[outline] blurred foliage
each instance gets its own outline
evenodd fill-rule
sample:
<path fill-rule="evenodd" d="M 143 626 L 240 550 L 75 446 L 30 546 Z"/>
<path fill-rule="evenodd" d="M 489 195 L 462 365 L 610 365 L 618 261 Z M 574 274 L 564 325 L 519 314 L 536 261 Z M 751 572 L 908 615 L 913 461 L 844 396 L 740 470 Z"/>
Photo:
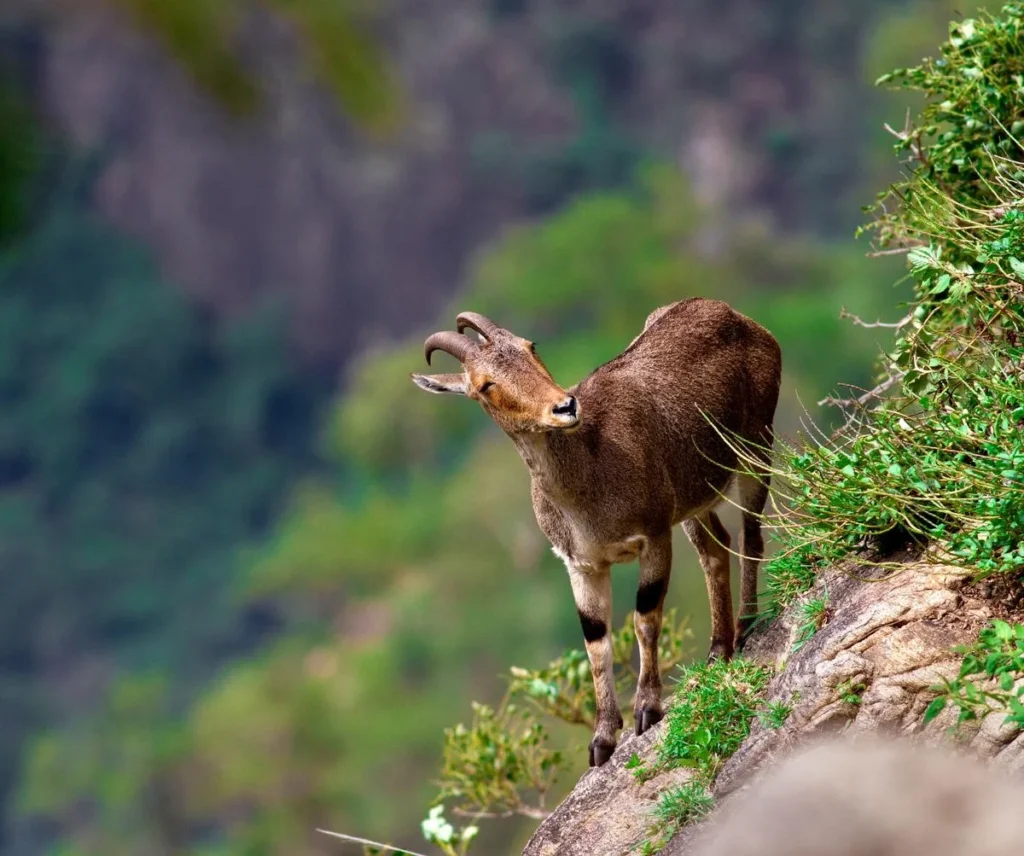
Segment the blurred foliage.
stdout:
<path fill-rule="evenodd" d="M 304 44 L 303 54 L 311 70 L 328 87 L 350 116 L 372 129 L 391 128 L 398 115 L 400 100 L 395 80 L 372 34 L 367 6 L 344 0 L 268 0 L 266 5 L 290 23 Z M 238 49 L 239 33 L 247 18 L 257 11 L 259 4 L 244 0 L 109 0 L 127 10 L 140 26 L 157 36 L 203 88 L 213 94 L 228 110 L 245 115 L 259 105 L 261 88 L 258 69 L 246 63 Z"/>
<path fill-rule="evenodd" d="M 179 682 L 210 674 L 226 656 L 262 637 L 268 625 L 260 610 L 242 607 L 233 594 L 235 549 L 266 532 L 291 481 L 318 465 L 313 443 L 324 386 L 298 372 L 284 345 L 277 310 L 221 330 L 160 281 L 145 254 L 77 208 L 74 164 L 68 176 L 41 219 L 0 257 L 0 510 L 0 553 L 11 577 L 0 605 L 0 715 L 6 724 L 0 746 L 0 787 L 9 788 L 27 730 L 45 720 L 66 689 L 51 684 L 74 662 L 94 662 L 95 674 L 77 692 L 80 705 L 103 688 L 104 674 L 121 667 L 168 668 Z M 73 740 L 76 764 L 107 770 L 105 758 Z M 111 780 L 112 812 L 126 785 Z M 133 726 L 145 732 L 148 713 L 140 708 Z M 65 769 L 62 784 L 82 781 Z"/>
<path fill-rule="evenodd" d="M 6 245 L 22 232 L 25 225 L 28 203 L 27 197 L 31 179 L 38 168 L 38 134 L 24 101 L 5 80 L 0 66 L 0 249 Z"/>
<path fill-rule="evenodd" d="M 584 725 L 592 731 L 596 712 L 596 700 L 586 652 L 582 649 L 572 649 L 543 669 L 535 670 L 512 667 L 509 697 L 520 696 L 530 701 L 540 714 L 572 724 Z M 633 660 L 637 643 L 632 612 L 626 615 L 623 625 L 612 635 L 613 661 L 616 688 L 624 715 L 631 713 L 634 693 L 639 673 Z M 666 612 L 659 644 L 659 672 L 666 674 L 693 654 L 692 634 L 686 618 L 679 622 L 675 609 Z"/>

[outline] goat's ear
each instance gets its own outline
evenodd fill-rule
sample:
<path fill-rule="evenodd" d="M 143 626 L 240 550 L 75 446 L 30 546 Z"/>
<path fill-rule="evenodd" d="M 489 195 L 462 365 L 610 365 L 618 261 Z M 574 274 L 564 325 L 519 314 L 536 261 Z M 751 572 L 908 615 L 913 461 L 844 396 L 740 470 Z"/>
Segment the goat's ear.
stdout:
<path fill-rule="evenodd" d="M 448 374 L 434 374 L 430 375 L 412 374 L 411 378 L 416 385 L 431 393 L 444 394 L 442 393 L 465 395 L 467 394 L 465 375 L 461 373 L 452 373 Z"/>

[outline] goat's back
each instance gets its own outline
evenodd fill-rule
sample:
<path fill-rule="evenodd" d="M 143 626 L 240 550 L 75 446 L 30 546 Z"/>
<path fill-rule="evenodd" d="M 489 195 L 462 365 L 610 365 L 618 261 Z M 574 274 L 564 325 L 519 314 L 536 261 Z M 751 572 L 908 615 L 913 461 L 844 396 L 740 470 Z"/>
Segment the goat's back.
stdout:
<path fill-rule="evenodd" d="M 620 356 L 596 370 L 575 390 L 583 405 L 621 437 L 638 436 L 645 438 L 646 454 L 660 454 L 676 485 L 692 483 L 696 472 L 706 473 L 717 464 L 722 478 L 707 478 L 717 490 L 726 482 L 737 457 L 712 422 L 723 432 L 754 444 L 769 445 L 781 379 L 781 352 L 776 340 L 765 328 L 718 300 L 694 298 L 663 307 L 652 314 L 646 329 Z M 688 504 L 702 501 L 697 496 L 687 499 Z"/>

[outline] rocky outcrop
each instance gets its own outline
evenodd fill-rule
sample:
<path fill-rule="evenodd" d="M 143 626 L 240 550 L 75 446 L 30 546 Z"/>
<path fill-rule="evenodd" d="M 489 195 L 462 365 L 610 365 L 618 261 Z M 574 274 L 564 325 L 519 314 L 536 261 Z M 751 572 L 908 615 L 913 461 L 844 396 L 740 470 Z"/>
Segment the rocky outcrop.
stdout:
<path fill-rule="evenodd" d="M 648 766 L 652 766 L 654 751 L 660 730 L 658 726 L 637 737 L 627 731 L 611 758 L 603 767 L 589 769 L 581 778 L 572 792 L 542 824 L 526 845 L 523 856 L 612 856 L 629 852 L 631 848 L 644 839 L 650 826 L 650 813 L 660 793 L 669 788 L 678 786 L 689 780 L 690 772 L 684 769 L 665 771 L 641 783 L 625 765 L 634 753 Z"/>
<path fill-rule="evenodd" d="M 830 735 L 888 734 L 914 738 L 928 744 L 942 743 L 956 717 L 950 707 L 925 727 L 922 723 L 924 711 L 933 696 L 928 688 L 958 672 L 961 656 L 952 649 L 975 640 L 979 629 L 994 617 L 1022 620 L 1020 586 L 971 584 L 957 567 L 904 557 L 904 562 L 882 574 L 851 564 L 823 572 L 812 590 L 749 640 L 745 654 L 778 670 L 765 699 L 792 707 L 784 725 L 773 729 L 756 720 L 742 746 L 721 768 L 713 789 L 722 810 L 764 770 L 808 741 Z M 542 825 L 523 853 L 532 856 L 556 852 L 540 848 L 548 842 L 571 841 L 574 849 L 557 852 L 618 856 L 644 837 L 634 832 L 647 824 L 634 816 L 652 804 L 653 795 L 620 771 L 632 752 L 649 753 L 660 735 L 660 725 L 642 738 L 627 738 L 617 750 L 608 768 L 589 771 L 559 809 Z M 980 721 L 961 726 L 959 745 L 1009 774 L 1024 774 L 1024 734 L 1004 724 L 1005 714 L 994 712 Z M 804 645 L 795 645 L 803 620 L 805 599 L 828 596 L 828 621 Z M 668 856 L 689 854 L 700 830 L 684 830 L 662 852 Z M 593 819 L 629 816 L 628 832 Z"/>
<path fill-rule="evenodd" d="M 801 622 L 802 600 L 792 606 L 771 628 L 751 642 L 747 654 L 780 670 L 767 692 L 767 700 L 793 705 L 791 714 L 783 727 L 773 730 L 756 721 L 747 740 L 722 769 L 715 784 L 716 796 L 724 796 L 742 785 L 759 767 L 798 742 L 815 736 L 842 731 L 922 736 L 929 743 L 939 742 L 956 719 L 951 707 L 926 727 L 921 726 L 924 710 L 933 697 L 928 688 L 957 674 L 962 657 L 952 649 L 975 640 L 979 629 L 993 617 L 1006 614 L 1007 606 L 966 582 L 963 572 L 951 566 L 912 561 L 886 576 L 872 579 L 852 565 L 824 573 L 807 597 L 828 596 L 831 620 L 794 654 L 793 644 Z M 994 714 L 961 731 L 971 750 L 1013 772 L 1024 768 L 1024 741 L 1018 732 L 1001 727 L 1004 714 Z"/>
<path fill-rule="evenodd" d="M 885 856 L 999 856 L 1019 852 L 1024 835 L 1024 783 L 1014 781 L 976 760 L 947 750 L 927 750 L 906 741 L 890 741 L 862 735 L 854 739 L 827 741 L 787 758 L 769 770 L 751 788 L 718 810 L 689 851 L 692 856 Z"/>

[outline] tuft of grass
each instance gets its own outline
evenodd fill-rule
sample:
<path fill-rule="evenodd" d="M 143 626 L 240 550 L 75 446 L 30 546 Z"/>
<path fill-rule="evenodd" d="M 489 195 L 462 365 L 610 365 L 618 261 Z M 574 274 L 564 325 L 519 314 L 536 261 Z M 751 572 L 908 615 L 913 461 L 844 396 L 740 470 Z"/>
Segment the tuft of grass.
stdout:
<path fill-rule="evenodd" d="M 782 727 L 788 719 L 792 711 L 792 704 L 780 701 L 773 701 L 757 712 L 757 717 L 764 727 L 774 730 Z"/>
<path fill-rule="evenodd" d="M 829 615 L 829 600 L 827 591 L 820 596 L 806 601 L 800 608 L 800 621 L 793 647 L 794 652 L 799 651 L 827 622 Z"/>
<path fill-rule="evenodd" d="M 681 828 L 706 816 L 714 806 L 714 800 L 705 784 L 695 781 L 690 781 L 674 788 L 668 789 L 660 795 L 653 813 L 657 831 L 641 842 L 638 852 L 643 856 L 651 856 L 658 853 Z"/>
<path fill-rule="evenodd" d="M 840 683 L 837 687 L 837 691 L 843 701 L 848 704 L 859 705 L 864 692 L 868 689 L 865 683 L 849 679 Z"/>
<path fill-rule="evenodd" d="M 710 787 L 723 762 L 736 751 L 749 733 L 751 721 L 758 712 L 761 697 L 771 676 L 770 669 L 748 660 L 736 658 L 729 661 L 720 660 L 710 663 L 699 663 L 683 669 L 668 709 L 663 736 L 657 748 L 654 766 L 644 771 L 647 777 L 658 771 L 681 767 L 691 768 L 693 775 L 689 782 L 663 794 L 652 816 L 652 823 L 646 838 L 639 845 L 641 853 L 655 854 L 680 827 L 706 814 L 713 805 Z M 768 706 L 774 716 L 782 716 L 781 707 Z"/>
<path fill-rule="evenodd" d="M 770 670 L 749 660 L 735 658 L 728 661 L 721 660 L 693 665 L 683 671 L 666 717 L 664 736 L 656 752 L 659 768 L 687 766 L 712 778 L 725 759 L 732 755 L 748 734 L 751 719 L 755 716 L 760 698 L 770 678 Z"/>

